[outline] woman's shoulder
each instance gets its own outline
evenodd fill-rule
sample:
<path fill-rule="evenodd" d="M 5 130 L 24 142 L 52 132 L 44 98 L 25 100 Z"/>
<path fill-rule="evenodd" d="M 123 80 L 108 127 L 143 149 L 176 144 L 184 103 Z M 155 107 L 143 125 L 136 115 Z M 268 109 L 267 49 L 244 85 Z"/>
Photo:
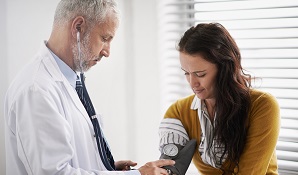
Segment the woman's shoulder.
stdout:
<path fill-rule="evenodd" d="M 264 101 L 269 102 L 267 101 L 276 102 L 276 100 L 275 96 L 274 96 L 268 92 L 263 91 L 261 90 L 255 89 L 251 89 L 250 92 L 251 101 L 252 103 L 257 102 Z"/>
<path fill-rule="evenodd" d="M 194 94 L 188 96 L 182 97 L 178 99 L 174 102 L 172 103 L 168 109 L 168 110 L 173 111 L 177 111 L 190 109 L 192 103 L 193 103 L 195 96 Z"/>
<path fill-rule="evenodd" d="M 251 110 L 253 111 L 257 111 L 259 110 L 264 111 L 268 110 L 277 112 L 278 110 L 279 112 L 279 105 L 277 100 L 275 96 L 274 96 L 268 92 L 263 91 L 261 90 L 253 89 L 250 91 L 251 101 Z"/>
<path fill-rule="evenodd" d="M 183 105 L 181 106 L 187 105 L 191 105 L 193 103 L 195 96 L 193 93 L 192 95 L 186 96 L 179 99 L 175 102 L 177 105 Z"/>

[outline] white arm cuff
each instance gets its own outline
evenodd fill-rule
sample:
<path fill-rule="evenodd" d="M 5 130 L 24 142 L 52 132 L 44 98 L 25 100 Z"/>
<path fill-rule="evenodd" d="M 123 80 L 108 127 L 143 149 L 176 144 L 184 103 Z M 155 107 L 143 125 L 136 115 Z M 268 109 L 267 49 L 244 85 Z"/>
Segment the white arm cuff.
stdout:
<path fill-rule="evenodd" d="M 159 147 L 160 145 L 160 151 L 163 146 L 164 145 L 170 143 L 178 144 L 184 146 L 189 141 L 189 137 L 185 129 L 180 120 L 171 118 L 166 118 L 161 121 L 159 129 L 160 142 Z"/>

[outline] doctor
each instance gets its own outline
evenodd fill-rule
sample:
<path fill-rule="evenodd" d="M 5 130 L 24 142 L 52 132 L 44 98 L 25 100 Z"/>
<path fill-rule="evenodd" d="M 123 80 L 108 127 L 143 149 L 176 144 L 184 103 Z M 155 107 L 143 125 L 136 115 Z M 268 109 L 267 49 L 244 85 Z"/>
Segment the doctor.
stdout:
<path fill-rule="evenodd" d="M 7 92 L 5 100 L 6 166 L 7 175 L 21 175 L 30 174 L 35 175 L 74 174 L 78 175 L 111 174 L 135 174 L 148 175 L 167 174 L 166 170 L 160 167 L 175 164 L 170 160 L 159 160 L 147 163 L 136 170 L 126 171 L 137 164 L 129 160 L 114 162 L 112 155 L 105 154 L 108 159 L 102 157 L 102 150 L 109 152 L 108 146 L 103 149 L 104 136 L 97 136 L 101 133 L 100 126 L 96 130 L 93 119 L 101 120 L 99 115 L 90 116 L 80 99 L 76 91 L 76 82 L 83 83 L 83 79 L 78 78 L 78 74 L 86 71 L 100 61 L 102 57 L 108 57 L 110 53 L 110 45 L 118 26 L 118 16 L 115 2 L 111 0 L 61 0 L 56 9 L 52 32 L 49 40 L 44 42 L 35 57 L 16 77 Z"/>

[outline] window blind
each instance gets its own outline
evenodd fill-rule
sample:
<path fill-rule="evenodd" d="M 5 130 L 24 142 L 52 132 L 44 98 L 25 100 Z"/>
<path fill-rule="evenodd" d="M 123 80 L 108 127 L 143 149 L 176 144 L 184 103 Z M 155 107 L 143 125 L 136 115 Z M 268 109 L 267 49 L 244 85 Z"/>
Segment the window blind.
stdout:
<path fill-rule="evenodd" d="M 280 135 L 277 146 L 277 151 L 279 170 L 279 174 L 286 175 L 298 174 L 298 1 L 288 0 L 180 0 L 159 0 L 159 48 L 161 80 L 161 97 L 162 113 L 177 99 L 192 93 L 180 68 L 178 53 L 175 48 L 180 37 L 189 27 L 199 23 L 212 22 L 218 22 L 225 26 L 236 41 L 240 49 L 242 56 L 242 65 L 251 75 L 258 78 L 253 83 L 253 87 L 263 90 L 272 94 L 276 97 L 280 105 L 281 117 L 281 126 Z"/>

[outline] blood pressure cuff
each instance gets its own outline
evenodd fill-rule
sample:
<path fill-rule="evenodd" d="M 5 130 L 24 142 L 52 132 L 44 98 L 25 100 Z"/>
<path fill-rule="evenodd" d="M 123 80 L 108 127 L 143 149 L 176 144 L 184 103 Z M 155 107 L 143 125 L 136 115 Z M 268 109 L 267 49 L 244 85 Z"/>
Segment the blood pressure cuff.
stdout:
<path fill-rule="evenodd" d="M 175 144 L 165 144 L 162 149 L 162 153 L 160 157 L 160 159 L 171 159 L 175 161 L 175 165 L 171 166 L 165 166 L 162 168 L 169 170 L 171 170 L 172 173 L 178 175 L 185 175 L 186 172 L 190 164 L 195 151 L 197 142 L 195 141 L 197 140 L 193 139 L 189 141 L 188 141 L 185 146 L 183 146 Z"/>

